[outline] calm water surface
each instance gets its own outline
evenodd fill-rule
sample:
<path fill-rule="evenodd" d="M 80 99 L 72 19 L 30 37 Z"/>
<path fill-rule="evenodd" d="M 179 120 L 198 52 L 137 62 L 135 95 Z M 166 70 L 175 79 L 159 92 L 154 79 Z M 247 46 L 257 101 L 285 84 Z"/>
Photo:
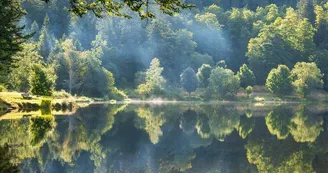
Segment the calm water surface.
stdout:
<path fill-rule="evenodd" d="M 169 173 L 173 172 L 212 173 L 217 173 L 279 172 L 284 173 L 297 172 L 301 173 L 314 172 L 324 173 L 328 171 L 328 135 L 327 130 L 328 111 L 325 105 L 273 105 L 233 104 L 134 104 L 130 105 L 118 104 L 114 105 L 106 104 L 99 104 L 79 109 L 72 115 L 43 115 L 39 117 L 26 117 L 18 119 L 7 118 L 0 120 L 0 170 L 10 171 L 59 173 L 72 172 L 78 172 L 85 173 L 94 172 Z"/>

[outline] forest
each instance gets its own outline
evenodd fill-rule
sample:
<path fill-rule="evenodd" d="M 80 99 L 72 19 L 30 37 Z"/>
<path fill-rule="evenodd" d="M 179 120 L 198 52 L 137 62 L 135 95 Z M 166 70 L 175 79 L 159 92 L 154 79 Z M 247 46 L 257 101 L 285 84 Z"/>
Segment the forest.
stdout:
<path fill-rule="evenodd" d="M 16 91 L 42 96 L 53 96 L 58 90 L 73 95 L 110 100 L 161 98 L 182 100 L 188 97 L 204 100 L 215 100 L 236 99 L 241 94 L 248 96 L 253 92 L 253 86 L 262 86 L 267 91 L 280 98 L 292 95 L 305 99 L 314 92 L 324 93 L 328 87 L 328 2 L 320 0 L 196 0 L 174 1 L 175 5 L 158 6 L 141 4 L 137 5 L 128 3 L 119 10 L 115 6 L 106 8 L 109 15 L 100 12 L 101 7 L 89 5 L 72 7 L 72 1 L 56 0 L 2 0 L 0 4 L 0 41 L 1 45 L 0 52 L 1 63 L 0 68 L 0 91 Z M 139 10 L 146 5 L 147 11 Z"/>

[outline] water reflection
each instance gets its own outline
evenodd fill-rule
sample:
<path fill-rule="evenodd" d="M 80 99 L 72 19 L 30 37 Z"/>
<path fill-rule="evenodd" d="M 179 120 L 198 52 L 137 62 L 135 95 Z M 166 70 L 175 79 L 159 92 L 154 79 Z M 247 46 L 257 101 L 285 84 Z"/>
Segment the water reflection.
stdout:
<path fill-rule="evenodd" d="M 29 116 L 19 119 L 12 119 L 8 118 L 0 120 L 0 145 L 1 159 L 0 170 L 7 170 L 29 172 L 169 172 L 309 172 L 325 172 L 327 167 L 328 151 L 327 115 L 328 109 L 324 106 L 296 105 L 258 106 L 246 104 L 202 104 L 198 105 L 178 104 L 153 105 L 149 104 L 133 105 L 92 105 L 88 107 L 78 109 L 73 115 L 59 116 L 48 114 L 37 116 Z"/>

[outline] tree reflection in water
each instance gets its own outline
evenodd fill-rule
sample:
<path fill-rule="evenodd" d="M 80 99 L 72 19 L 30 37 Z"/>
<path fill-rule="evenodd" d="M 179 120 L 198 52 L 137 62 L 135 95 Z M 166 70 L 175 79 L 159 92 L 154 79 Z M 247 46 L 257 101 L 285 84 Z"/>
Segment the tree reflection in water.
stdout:
<path fill-rule="evenodd" d="M 326 109 L 322 109 L 318 112 L 313 112 L 310 105 L 293 105 L 265 106 L 260 107 L 247 104 L 217 104 L 190 105 L 182 104 L 169 105 L 118 105 L 92 105 L 88 107 L 79 109 L 74 115 L 66 116 L 59 116 L 47 115 L 17 119 L 0 121 L 0 141 L 1 163 L 1 169 L 7 172 L 13 172 L 21 170 L 25 172 L 324 172 L 328 158 L 328 142 Z"/>

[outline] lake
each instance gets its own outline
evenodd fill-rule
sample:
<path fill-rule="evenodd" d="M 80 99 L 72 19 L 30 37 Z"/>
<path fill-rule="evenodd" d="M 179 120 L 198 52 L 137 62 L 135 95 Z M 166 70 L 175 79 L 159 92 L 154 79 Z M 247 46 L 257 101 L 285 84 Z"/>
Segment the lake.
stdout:
<path fill-rule="evenodd" d="M 296 172 L 328 172 L 328 135 L 327 131 L 328 109 L 325 105 L 287 104 L 217 103 L 198 104 L 194 103 L 156 104 L 144 104 L 95 104 L 79 109 L 75 113 L 55 115 L 48 114 L 37 116 L 26 115 L 21 118 L 3 118 L 0 122 L 0 170 L 15 172 L 44 172 L 51 173 L 78 172 L 85 173 L 92 172 L 171 173 L 179 172 L 202 173 L 224 173 L 279 172 L 283 173 Z"/>

